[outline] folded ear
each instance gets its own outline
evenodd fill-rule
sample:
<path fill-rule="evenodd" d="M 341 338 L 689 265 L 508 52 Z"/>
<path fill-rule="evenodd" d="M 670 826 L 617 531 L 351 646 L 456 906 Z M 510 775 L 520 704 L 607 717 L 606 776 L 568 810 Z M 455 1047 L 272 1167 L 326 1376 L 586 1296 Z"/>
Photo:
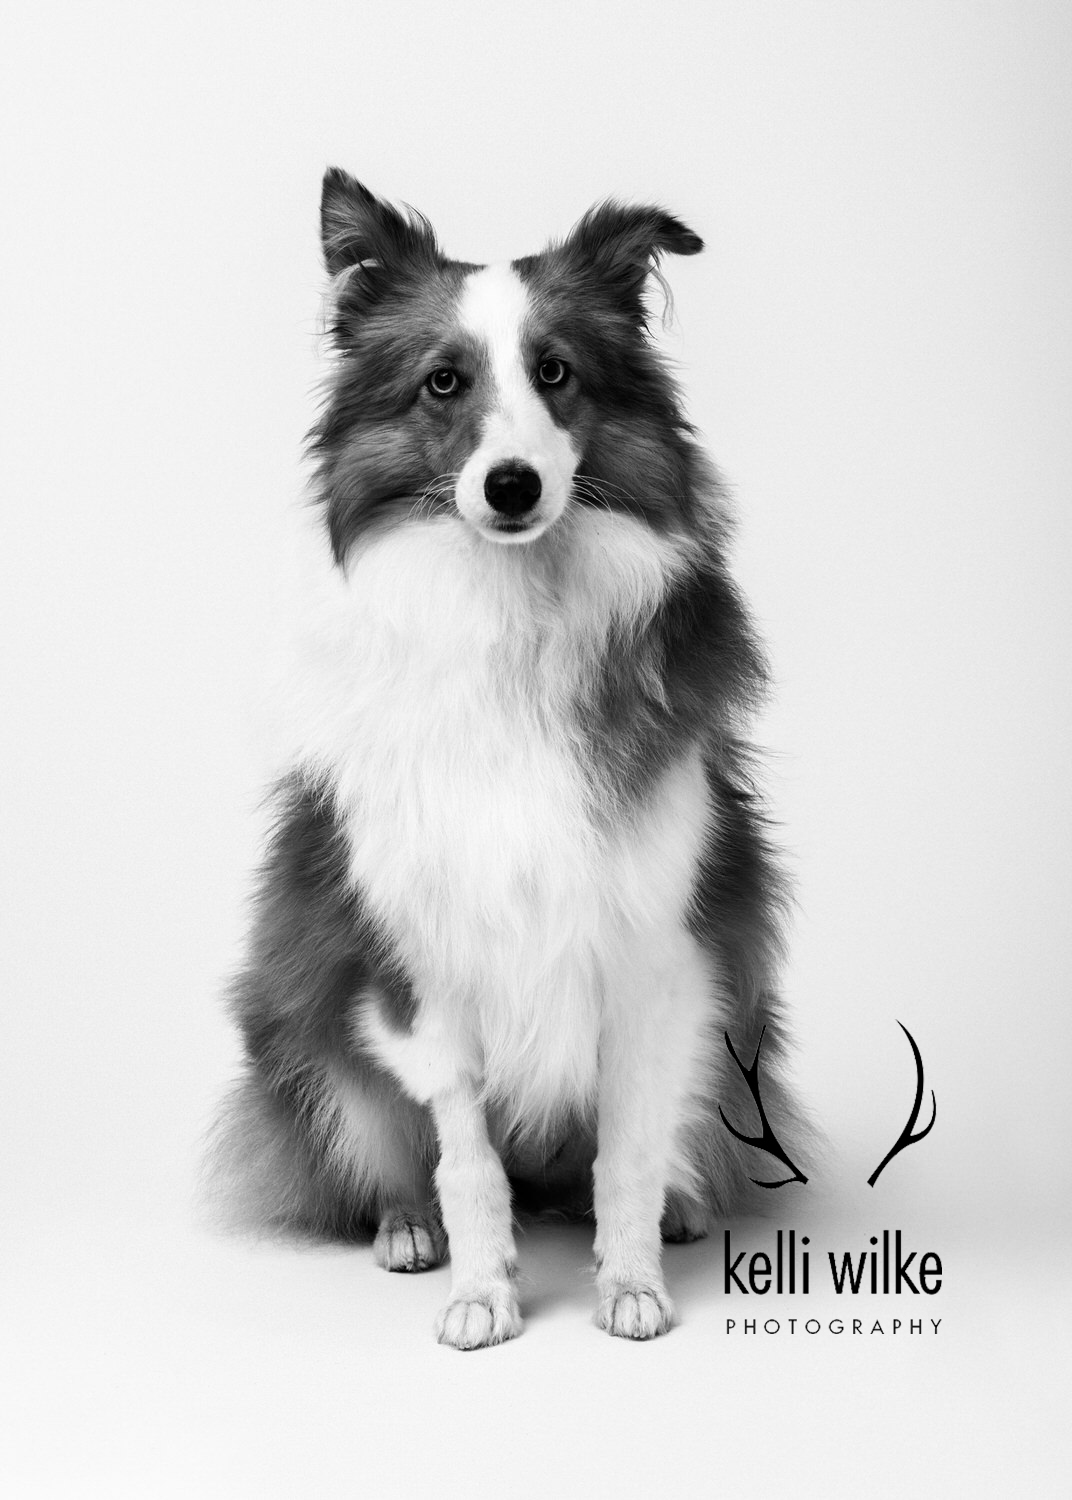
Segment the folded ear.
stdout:
<path fill-rule="evenodd" d="M 571 232 L 562 248 L 566 255 L 609 284 L 631 301 L 639 301 L 647 276 L 656 270 L 663 253 L 694 255 L 704 248 L 702 238 L 679 220 L 657 206 L 628 205 L 612 200 L 595 206 L 586 213 Z"/>
<path fill-rule="evenodd" d="M 333 278 L 350 267 L 361 266 L 373 271 L 387 274 L 409 262 L 437 262 L 440 258 L 434 232 L 427 220 L 412 210 L 406 215 L 376 197 L 362 184 L 341 169 L 332 167 L 324 175 L 321 202 L 321 236 L 326 265 Z"/>

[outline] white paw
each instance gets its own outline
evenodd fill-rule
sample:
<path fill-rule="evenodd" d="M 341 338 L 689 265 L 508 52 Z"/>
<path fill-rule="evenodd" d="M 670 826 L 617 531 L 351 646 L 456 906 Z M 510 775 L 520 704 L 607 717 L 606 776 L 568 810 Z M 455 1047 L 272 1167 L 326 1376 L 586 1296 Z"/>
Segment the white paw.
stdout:
<path fill-rule="evenodd" d="M 435 1323 L 435 1333 L 439 1343 L 466 1350 L 491 1346 L 517 1336 L 523 1328 L 518 1301 L 510 1285 L 495 1288 L 469 1298 L 461 1297 L 451 1301 L 439 1314 Z"/>
<path fill-rule="evenodd" d="M 637 1283 L 613 1282 L 601 1288 L 600 1303 L 596 1318 L 597 1325 L 614 1336 L 637 1340 L 647 1340 L 669 1331 L 674 1315 L 672 1304 L 662 1287 Z"/>
<path fill-rule="evenodd" d="M 373 1244 L 373 1252 L 376 1263 L 388 1271 L 403 1272 L 419 1272 L 438 1265 L 443 1260 L 444 1250 L 442 1236 L 437 1227 L 426 1216 L 412 1212 L 398 1212 L 384 1216 Z"/>

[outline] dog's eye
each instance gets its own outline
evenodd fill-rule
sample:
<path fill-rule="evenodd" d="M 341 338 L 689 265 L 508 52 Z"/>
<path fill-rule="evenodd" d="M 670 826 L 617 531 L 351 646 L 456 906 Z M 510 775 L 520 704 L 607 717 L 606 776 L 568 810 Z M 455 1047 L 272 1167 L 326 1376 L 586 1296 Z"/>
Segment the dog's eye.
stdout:
<path fill-rule="evenodd" d="M 448 397 L 457 393 L 460 387 L 460 380 L 455 370 L 448 367 L 436 370 L 428 378 L 425 384 L 430 393 L 437 397 Z"/>
<path fill-rule="evenodd" d="M 539 383 L 545 386 L 558 386 L 564 384 L 569 375 L 569 367 L 561 360 L 554 357 L 541 361 L 537 368 L 537 376 Z"/>

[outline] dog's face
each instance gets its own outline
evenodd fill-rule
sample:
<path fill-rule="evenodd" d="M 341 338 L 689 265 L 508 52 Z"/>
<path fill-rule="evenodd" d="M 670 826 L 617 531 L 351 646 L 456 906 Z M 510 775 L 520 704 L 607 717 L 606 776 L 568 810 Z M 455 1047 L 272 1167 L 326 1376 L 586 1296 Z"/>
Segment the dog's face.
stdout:
<path fill-rule="evenodd" d="M 322 229 L 325 257 L 333 278 L 331 332 L 341 356 L 329 403 L 314 438 L 333 545 L 339 560 L 363 529 L 415 514 L 453 512 L 491 544 L 529 544 L 553 526 L 572 502 L 642 509 L 651 499 L 635 495 L 629 481 L 642 443 L 648 490 L 680 491 L 682 485 L 652 483 L 651 461 L 661 444 L 643 438 L 649 424 L 680 425 L 673 388 L 646 338 L 642 290 L 662 251 L 693 254 L 703 246 L 696 235 L 661 210 L 608 204 L 590 211 L 564 243 L 506 266 L 476 266 L 443 258 L 429 224 L 417 216 L 404 217 L 345 174 L 333 169 L 324 179 Z"/>

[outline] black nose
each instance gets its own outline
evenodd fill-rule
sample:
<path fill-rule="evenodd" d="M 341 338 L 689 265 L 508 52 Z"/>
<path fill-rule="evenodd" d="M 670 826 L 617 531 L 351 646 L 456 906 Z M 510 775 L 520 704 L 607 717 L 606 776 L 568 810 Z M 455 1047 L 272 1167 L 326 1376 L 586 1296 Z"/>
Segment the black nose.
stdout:
<path fill-rule="evenodd" d="M 487 474 L 484 485 L 485 498 L 490 507 L 501 514 L 512 517 L 521 515 L 533 508 L 541 496 L 541 481 L 537 472 L 528 465 L 514 461 L 497 464 Z"/>

